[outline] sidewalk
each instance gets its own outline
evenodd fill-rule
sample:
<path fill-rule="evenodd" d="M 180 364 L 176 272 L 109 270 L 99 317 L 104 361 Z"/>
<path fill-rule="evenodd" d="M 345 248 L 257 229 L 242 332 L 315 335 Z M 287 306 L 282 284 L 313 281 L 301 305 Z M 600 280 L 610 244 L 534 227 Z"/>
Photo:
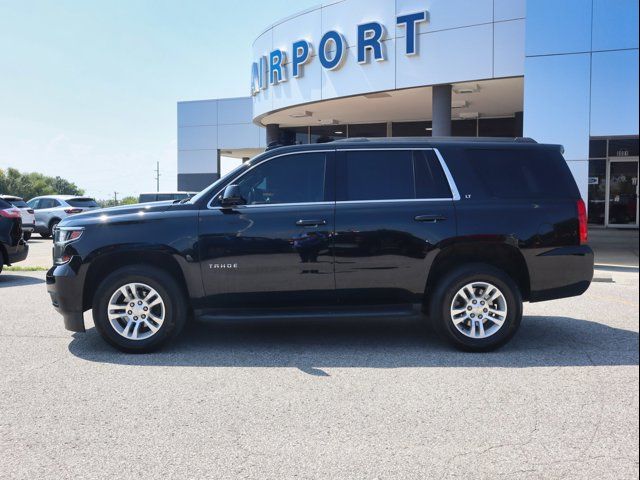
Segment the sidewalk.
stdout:
<path fill-rule="evenodd" d="M 610 229 L 590 228 L 589 233 L 589 243 L 595 253 L 595 264 L 600 267 L 618 267 L 631 268 L 635 267 L 636 271 L 638 270 L 639 260 L 639 252 L 638 248 L 639 238 L 639 230 Z"/>

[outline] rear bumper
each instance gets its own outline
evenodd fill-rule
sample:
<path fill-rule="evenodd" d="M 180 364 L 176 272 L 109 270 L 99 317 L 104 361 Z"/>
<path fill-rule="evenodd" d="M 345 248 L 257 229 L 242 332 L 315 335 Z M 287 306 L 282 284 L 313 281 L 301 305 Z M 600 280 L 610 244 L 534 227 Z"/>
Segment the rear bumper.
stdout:
<path fill-rule="evenodd" d="M 24 223 L 23 222 L 22 227 L 23 232 L 33 232 L 35 229 L 35 223 Z"/>
<path fill-rule="evenodd" d="M 21 240 L 16 246 L 12 247 L 7 247 L 7 260 L 8 265 L 10 265 L 24 260 L 27 258 L 29 250 L 29 246 Z M 1 253 L 0 255 L 0 263 L 1 261 Z"/>
<path fill-rule="evenodd" d="M 583 294 L 588 288 L 593 278 L 594 268 L 594 255 L 592 249 L 586 245 L 555 248 L 538 253 L 528 259 L 531 292 L 530 301 L 535 302 L 577 296 Z"/>
<path fill-rule="evenodd" d="M 55 310 L 63 316 L 65 329 L 75 332 L 84 332 L 85 328 L 83 316 L 83 280 L 72 267 L 73 261 L 63 265 L 54 266 L 47 272 L 46 276 L 47 292 L 49 293 L 52 304 Z"/>

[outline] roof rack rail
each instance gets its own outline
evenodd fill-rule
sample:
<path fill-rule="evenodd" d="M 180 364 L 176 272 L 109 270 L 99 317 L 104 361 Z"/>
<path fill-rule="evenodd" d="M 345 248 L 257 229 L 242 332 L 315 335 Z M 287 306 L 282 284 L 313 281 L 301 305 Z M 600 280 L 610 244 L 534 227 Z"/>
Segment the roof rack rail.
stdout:
<path fill-rule="evenodd" d="M 430 142 L 460 142 L 515 143 L 538 143 L 537 141 L 529 137 L 450 137 L 361 137 L 341 138 L 333 140 L 332 143 L 373 142 L 405 142 L 409 141 Z"/>

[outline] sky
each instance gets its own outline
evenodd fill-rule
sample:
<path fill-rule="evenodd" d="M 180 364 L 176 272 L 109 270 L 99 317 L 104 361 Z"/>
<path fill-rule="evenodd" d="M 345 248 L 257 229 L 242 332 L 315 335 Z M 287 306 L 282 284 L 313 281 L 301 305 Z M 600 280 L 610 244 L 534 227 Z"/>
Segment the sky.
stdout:
<path fill-rule="evenodd" d="M 218 0 L 74 0 L 0 0 L 0 169 L 13 167 L 25 172 L 35 171 L 48 175 L 58 175 L 75 183 L 89 195 L 102 199 L 135 195 L 143 191 L 156 191 L 155 162 L 160 162 L 160 190 L 176 190 L 177 163 L 176 140 L 176 102 L 186 100 L 247 96 L 249 89 L 252 40 L 273 22 L 317 4 L 320 0 L 269 0 L 268 4 L 259 0 L 224 1 Z"/>

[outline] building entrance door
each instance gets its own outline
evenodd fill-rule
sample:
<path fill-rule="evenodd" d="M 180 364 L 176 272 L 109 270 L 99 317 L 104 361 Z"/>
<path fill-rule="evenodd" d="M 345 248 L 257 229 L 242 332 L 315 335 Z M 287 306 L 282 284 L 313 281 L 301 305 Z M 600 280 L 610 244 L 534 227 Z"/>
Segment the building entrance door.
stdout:
<path fill-rule="evenodd" d="M 638 228 L 638 212 L 639 208 L 638 199 L 639 188 L 638 183 L 639 163 L 637 158 L 626 158 L 610 158 L 608 163 L 607 180 L 607 193 L 606 197 L 607 201 L 606 207 L 607 211 L 606 217 L 608 226 L 620 228 L 622 227 L 633 228 Z"/>

